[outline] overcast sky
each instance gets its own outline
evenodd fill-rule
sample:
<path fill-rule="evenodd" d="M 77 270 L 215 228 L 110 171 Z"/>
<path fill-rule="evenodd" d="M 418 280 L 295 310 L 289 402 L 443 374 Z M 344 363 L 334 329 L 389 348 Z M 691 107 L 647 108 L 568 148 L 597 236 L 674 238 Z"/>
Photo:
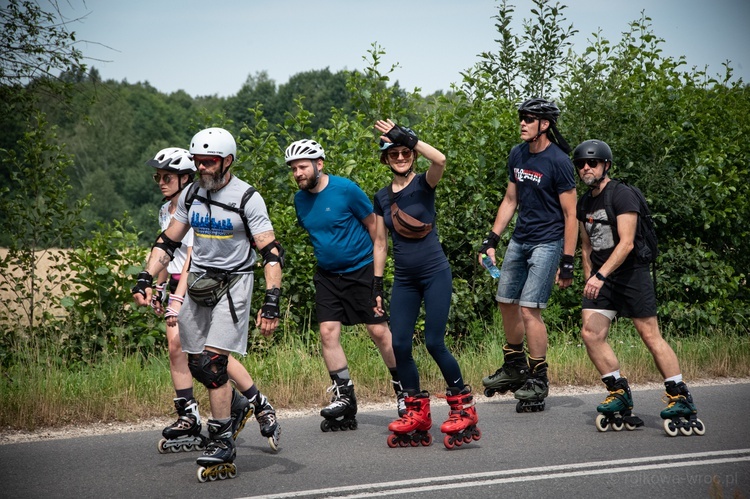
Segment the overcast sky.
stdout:
<path fill-rule="evenodd" d="M 460 83 L 460 72 L 476 64 L 479 52 L 495 50 L 497 34 L 494 18 L 499 3 L 491 0 L 417 0 L 378 2 L 355 0 L 65 0 L 59 4 L 69 19 L 84 18 L 72 24 L 85 57 L 94 58 L 86 63 L 97 68 L 104 79 L 126 80 L 132 83 L 146 81 L 159 90 L 168 93 L 182 89 L 192 96 L 217 95 L 225 97 L 236 94 L 248 77 L 264 70 L 279 86 L 299 72 L 329 68 L 332 72 L 365 68 L 364 58 L 374 41 L 386 51 L 381 69 L 400 64 L 392 77 L 408 90 L 420 87 L 423 94 L 449 89 L 451 83 Z M 652 18 L 653 32 L 665 41 L 662 47 L 666 56 L 686 56 L 688 67 L 709 67 L 710 74 L 723 73 L 722 62 L 730 60 L 737 76 L 750 83 L 750 0 L 567 0 L 566 18 L 579 32 L 575 37 L 574 51 L 581 54 L 592 34 L 600 27 L 605 38 L 617 43 L 630 22 L 639 19 L 642 11 Z M 515 34 L 521 34 L 521 20 L 530 17 L 531 0 L 515 0 Z"/>

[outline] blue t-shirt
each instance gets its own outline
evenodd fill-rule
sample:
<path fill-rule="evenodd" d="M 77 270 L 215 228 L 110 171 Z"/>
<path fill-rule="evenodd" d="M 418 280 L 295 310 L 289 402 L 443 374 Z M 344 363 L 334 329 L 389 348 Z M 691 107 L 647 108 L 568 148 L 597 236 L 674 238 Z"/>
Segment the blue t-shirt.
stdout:
<path fill-rule="evenodd" d="M 372 204 L 368 197 L 355 183 L 350 180 L 332 175 L 328 175 L 328 185 L 318 193 L 300 190 L 295 194 L 294 201 L 298 222 L 309 234 L 317 261 L 319 267 L 331 273 L 349 273 L 373 262 L 373 245 L 369 232 L 361 222 L 372 213 Z"/>
<path fill-rule="evenodd" d="M 560 194 L 575 188 L 572 160 L 553 142 L 542 152 L 535 154 L 529 153 L 529 144 L 525 142 L 516 146 L 511 150 L 508 160 L 509 181 L 516 184 L 518 207 L 518 215 L 512 239 L 520 243 L 539 244 L 558 240 L 564 237 L 564 216 L 559 198 Z"/>
<path fill-rule="evenodd" d="M 424 223 L 431 223 L 433 227 L 431 232 L 421 239 L 414 239 L 403 237 L 394 230 L 391 215 L 391 203 L 389 195 L 389 187 L 385 187 L 377 192 L 374 199 L 374 210 L 376 214 L 383 217 L 386 226 L 390 232 L 393 243 L 394 271 L 396 275 L 429 275 L 449 268 L 449 264 L 439 241 L 436 224 L 435 189 L 427 183 L 425 173 L 419 174 L 401 191 L 394 193 L 393 200 L 401 210 Z"/>

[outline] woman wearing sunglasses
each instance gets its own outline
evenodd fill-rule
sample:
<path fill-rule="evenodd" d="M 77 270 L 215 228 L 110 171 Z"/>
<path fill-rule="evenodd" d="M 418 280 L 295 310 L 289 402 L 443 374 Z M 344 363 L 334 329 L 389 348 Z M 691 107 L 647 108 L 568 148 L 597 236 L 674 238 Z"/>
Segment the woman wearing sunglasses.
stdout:
<path fill-rule="evenodd" d="M 177 311 L 171 304 L 182 299 L 174 294 L 183 269 L 191 254 L 193 243 L 193 233 L 192 228 L 184 238 L 180 247 L 174 251 L 174 257 L 167 267 L 157 278 L 157 285 L 152 296 L 151 305 L 156 313 L 165 315 L 166 332 L 169 354 L 170 372 L 176 395 L 174 402 L 178 419 L 162 431 L 163 438 L 159 443 L 158 450 L 162 453 L 193 450 L 203 446 L 205 438 L 200 435 L 202 426 L 197 404 L 193 392 L 193 380 L 188 365 L 187 357 L 182 350 L 177 322 Z M 187 150 L 179 148 L 167 148 L 160 151 L 145 164 L 156 169 L 153 178 L 160 188 L 165 201 L 159 212 L 158 219 L 162 231 L 168 227 L 174 214 L 181 191 L 193 181 L 196 168 Z M 169 305 L 165 310 L 162 304 L 169 290 Z"/>
<path fill-rule="evenodd" d="M 390 435 L 387 442 L 390 447 L 430 445 L 433 439 L 428 431 L 432 427 L 429 393 L 421 389 L 418 371 L 412 353 L 413 336 L 422 303 L 425 308 L 425 343 L 428 351 L 438 365 L 447 385 L 447 400 L 450 406 L 449 418 L 441 427 L 445 446 L 449 449 L 481 438 L 471 387 L 465 384 L 459 365 L 445 345 L 445 334 L 452 294 L 452 276 L 449 264 L 440 244 L 436 227 L 435 190 L 445 170 L 446 158 L 439 150 L 419 139 L 413 130 L 396 125 L 390 120 L 378 120 L 374 126 L 381 134 L 380 161 L 389 166 L 393 174 L 392 181 L 375 195 L 374 204 L 377 237 L 375 241 L 373 299 L 377 313 L 385 314 L 383 298 L 383 276 L 387 253 L 386 228 L 390 232 L 393 244 L 394 276 L 390 310 L 392 339 L 398 374 L 405 392 L 406 414 L 389 425 Z M 426 173 L 415 173 L 414 167 L 420 154 L 430 162 Z"/>
<path fill-rule="evenodd" d="M 534 412 L 544 410 L 549 384 L 547 372 L 547 331 L 541 315 L 542 309 L 546 308 L 554 281 L 562 288 L 572 285 L 574 254 L 577 242 L 576 193 L 573 166 L 568 156 L 570 148 L 555 126 L 561 111 L 554 103 L 541 98 L 532 98 L 521 104 L 518 110 L 521 143 L 511 150 L 508 160 L 508 185 L 491 230 L 482 244 L 479 257 L 484 253 L 495 262 L 499 237 L 518 212 L 512 237 L 504 256 L 496 297 L 501 312 L 506 341 L 504 347 L 504 363 L 495 373 L 483 378 L 486 396 L 511 390 L 519 401 L 516 407 L 517 412 Z M 528 361 L 524 349 L 524 340 L 528 349 Z"/>

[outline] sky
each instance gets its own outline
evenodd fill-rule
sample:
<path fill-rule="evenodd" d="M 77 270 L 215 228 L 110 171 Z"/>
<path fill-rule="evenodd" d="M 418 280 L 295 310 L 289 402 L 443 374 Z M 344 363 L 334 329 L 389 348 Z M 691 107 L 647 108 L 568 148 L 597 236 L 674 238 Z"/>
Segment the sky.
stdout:
<path fill-rule="evenodd" d="M 496 50 L 498 34 L 495 25 L 499 2 L 492 0 L 416 0 L 381 2 L 357 0 L 99 0 L 64 0 L 58 3 L 76 35 L 88 66 L 96 67 L 103 79 L 126 80 L 131 83 L 146 82 L 166 94 L 182 89 L 192 96 L 217 95 L 224 98 L 236 94 L 249 77 L 264 71 L 280 86 L 297 73 L 328 68 L 332 72 L 365 68 L 369 50 L 375 42 L 385 51 L 380 66 L 383 72 L 398 64 L 391 78 L 409 91 L 419 87 L 423 95 L 450 88 L 451 83 L 461 83 L 461 73 L 479 61 L 478 53 Z M 750 83 L 750 0 L 567 0 L 566 19 L 580 32 L 575 35 L 573 49 L 580 55 L 599 28 L 609 41 L 617 43 L 630 22 L 638 20 L 643 12 L 652 19 L 652 32 L 665 41 L 661 46 L 665 56 L 686 56 L 686 69 L 707 67 L 710 75 L 723 74 L 722 62 L 730 60 L 736 76 Z M 515 7 L 513 32 L 520 36 L 522 19 L 531 19 L 532 0 L 509 0 Z"/>

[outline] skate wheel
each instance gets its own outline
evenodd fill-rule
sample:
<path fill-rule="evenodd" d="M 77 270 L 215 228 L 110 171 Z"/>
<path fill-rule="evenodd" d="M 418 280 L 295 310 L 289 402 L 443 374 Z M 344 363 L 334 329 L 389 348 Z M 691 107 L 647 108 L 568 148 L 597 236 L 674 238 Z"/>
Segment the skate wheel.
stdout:
<path fill-rule="evenodd" d="M 598 414 L 595 420 L 595 425 L 598 431 L 601 432 L 606 432 L 609 428 L 609 424 L 607 420 L 607 417 L 603 414 Z"/>
<path fill-rule="evenodd" d="M 409 442 L 404 439 L 399 439 L 398 444 L 401 447 L 407 447 L 409 446 Z"/>
<path fill-rule="evenodd" d="M 454 448 L 455 446 L 455 442 L 452 436 L 447 434 L 444 438 L 443 443 L 444 441 L 444 446 L 449 450 Z"/>
<path fill-rule="evenodd" d="M 471 436 L 474 441 L 477 441 L 481 439 L 482 433 L 480 429 L 478 428 L 474 428 L 472 431 L 472 432 Z"/>
<path fill-rule="evenodd" d="M 167 440 L 163 438 L 157 443 L 157 449 L 160 454 L 165 454 L 169 452 L 169 450 L 165 447 Z"/>
<path fill-rule="evenodd" d="M 463 443 L 465 443 L 467 444 L 472 442 L 472 437 L 471 433 L 465 433 L 463 437 Z"/>
<path fill-rule="evenodd" d="M 350 423 L 349 428 L 352 430 L 357 430 L 358 426 L 358 422 L 355 420 L 354 420 Z"/>
<path fill-rule="evenodd" d="M 237 469 L 235 465 L 233 463 L 230 468 L 227 471 L 227 477 L 231 479 L 231 478 L 235 478 L 237 474 Z"/>
<path fill-rule="evenodd" d="M 433 442 L 433 438 L 431 434 L 429 433 L 428 433 L 423 437 L 421 442 L 423 446 L 430 446 Z"/>
<path fill-rule="evenodd" d="M 414 436 L 411 440 L 410 438 L 409 445 L 410 443 L 411 447 L 417 447 L 420 445 L 421 439 L 418 437 L 417 436 L 415 440 Z"/>
<path fill-rule="evenodd" d="M 395 434 L 390 434 L 387 439 L 387 443 L 388 447 L 393 448 L 399 447 L 398 446 L 398 436 Z"/>
<path fill-rule="evenodd" d="M 223 469 L 218 473 L 218 478 L 221 480 L 223 480 L 227 478 L 228 474 L 227 470 L 225 468 L 221 468 Z"/>
<path fill-rule="evenodd" d="M 693 428 L 689 426 L 688 427 L 682 426 L 679 429 L 680 433 L 685 436 L 691 436 L 693 433 Z"/>
<path fill-rule="evenodd" d="M 693 429 L 695 434 L 700 436 L 704 435 L 706 430 L 705 426 L 701 420 L 700 419 L 696 419 L 694 428 Z"/>
<path fill-rule="evenodd" d="M 665 419 L 663 425 L 665 431 L 669 436 L 674 437 L 678 435 L 679 431 L 673 421 L 669 419 Z"/>
<path fill-rule="evenodd" d="M 277 450 L 278 452 L 278 445 L 274 438 L 275 437 L 268 437 L 268 442 L 271 449 L 276 452 Z"/>
<path fill-rule="evenodd" d="M 182 449 L 183 450 L 187 452 L 192 451 L 194 447 L 193 444 L 183 444 Z"/>
<path fill-rule="evenodd" d="M 492 397 L 493 396 L 495 392 L 494 390 L 489 388 L 485 388 L 483 394 L 484 392 L 484 396 L 488 397 Z"/>
<path fill-rule="evenodd" d="M 632 431 L 636 430 L 638 426 L 629 423 L 625 423 L 625 427 L 628 431 Z"/>
<path fill-rule="evenodd" d="M 523 405 L 521 401 L 519 401 L 516 405 L 516 411 L 517 413 L 521 413 L 524 412 L 523 409 Z"/>
<path fill-rule="evenodd" d="M 208 479 L 205 473 L 207 468 L 203 467 L 199 467 L 197 471 L 197 478 L 200 483 L 205 483 Z"/>
<path fill-rule="evenodd" d="M 327 432 L 331 431 L 331 425 L 330 421 L 324 419 L 320 424 L 320 428 L 323 432 Z"/>
<path fill-rule="evenodd" d="M 624 426 L 624 422 L 620 421 L 614 420 L 611 425 L 614 431 L 618 432 L 623 430 Z"/>

